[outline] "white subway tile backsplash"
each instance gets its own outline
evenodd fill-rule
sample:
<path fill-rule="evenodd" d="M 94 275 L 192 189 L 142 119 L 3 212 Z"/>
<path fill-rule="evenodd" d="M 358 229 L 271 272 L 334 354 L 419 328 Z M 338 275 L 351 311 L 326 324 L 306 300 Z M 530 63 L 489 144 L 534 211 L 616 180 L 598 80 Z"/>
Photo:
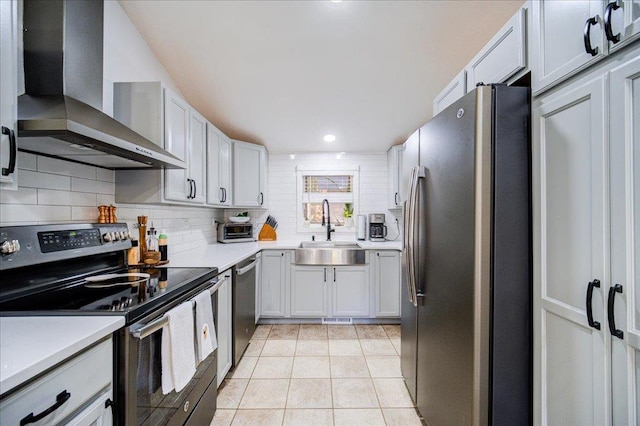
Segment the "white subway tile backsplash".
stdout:
<path fill-rule="evenodd" d="M 42 188 L 46 189 L 71 190 L 71 178 L 67 176 L 57 175 L 26 170 L 22 170 L 19 174 L 19 187 Z"/>
<path fill-rule="evenodd" d="M 32 205 L 22 205 L 2 204 L 0 207 L 0 214 L 3 224 L 6 222 L 47 222 L 71 220 L 71 207 L 67 206 L 54 206 Z"/>
<path fill-rule="evenodd" d="M 72 162 L 43 156 L 37 156 L 37 165 L 38 171 L 43 172 L 74 177 L 78 177 L 96 180 L 96 167 Z"/>
<path fill-rule="evenodd" d="M 97 222 L 99 214 L 99 210 L 95 207 L 72 207 L 71 210 L 72 215 L 71 219 L 75 221 L 93 222 Z"/>
<path fill-rule="evenodd" d="M 33 205 L 38 204 L 37 193 L 37 189 L 33 188 L 29 188 L 19 187 L 17 191 L 4 190 L 0 190 L 0 204 L 16 204 Z"/>
<path fill-rule="evenodd" d="M 73 177 L 71 180 L 71 190 L 78 192 L 88 192 L 113 195 L 115 194 L 115 183 L 109 182 L 105 182 L 94 180 Z"/>
<path fill-rule="evenodd" d="M 20 170 L 28 170 L 37 171 L 37 157 L 35 154 L 18 151 L 17 165 Z"/>
<path fill-rule="evenodd" d="M 101 205 L 110 205 L 115 204 L 115 195 L 109 194 L 96 194 L 97 200 L 96 202 L 98 206 Z"/>
<path fill-rule="evenodd" d="M 115 182 L 115 174 L 114 170 L 103 169 L 103 168 L 98 167 L 96 168 L 97 174 L 97 180 L 103 181 L 106 182 Z"/>
<path fill-rule="evenodd" d="M 54 190 L 42 189 L 38 189 L 38 204 L 43 205 L 57 205 L 80 206 L 96 206 L 96 194 Z"/>

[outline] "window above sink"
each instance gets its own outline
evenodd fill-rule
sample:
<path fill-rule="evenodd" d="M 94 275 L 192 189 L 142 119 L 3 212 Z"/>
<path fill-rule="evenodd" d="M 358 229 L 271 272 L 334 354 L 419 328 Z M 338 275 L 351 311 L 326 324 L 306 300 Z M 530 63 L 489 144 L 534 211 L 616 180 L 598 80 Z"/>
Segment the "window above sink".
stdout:
<path fill-rule="evenodd" d="M 297 197 L 298 213 L 296 218 L 297 232 L 322 232 L 322 203 L 324 199 L 329 200 L 331 224 L 338 233 L 355 230 L 353 217 L 358 214 L 359 206 L 359 170 L 303 170 L 297 169 Z"/>

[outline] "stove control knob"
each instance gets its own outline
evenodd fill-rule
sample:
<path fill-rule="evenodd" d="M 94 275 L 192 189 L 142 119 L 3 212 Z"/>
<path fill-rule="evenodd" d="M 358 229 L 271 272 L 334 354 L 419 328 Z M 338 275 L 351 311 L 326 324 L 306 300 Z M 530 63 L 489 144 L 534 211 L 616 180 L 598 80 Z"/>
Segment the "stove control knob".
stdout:
<path fill-rule="evenodd" d="M 3 254 L 12 254 L 20 250 L 20 245 L 18 240 L 8 240 L 3 242 L 0 246 L 0 252 Z"/>
<path fill-rule="evenodd" d="M 103 236 L 103 240 L 106 242 L 110 242 L 112 241 L 112 237 L 111 233 L 105 233 Z"/>
<path fill-rule="evenodd" d="M 132 299 L 126 296 L 124 296 L 120 298 L 120 301 L 122 305 L 122 307 L 127 307 L 131 304 L 132 300 Z"/>
<path fill-rule="evenodd" d="M 124 231 L 121 231 L 120 234 L 120 239 L 123 240 L 123 241 L 128 239 L 128 235 L 127 235 L 128 233 Z"/>
<path fill-rule="evenodd" d="M 119 232 L 111 232 L 113 241 L 117 241 L 120 239 L 120 235 Z"/>

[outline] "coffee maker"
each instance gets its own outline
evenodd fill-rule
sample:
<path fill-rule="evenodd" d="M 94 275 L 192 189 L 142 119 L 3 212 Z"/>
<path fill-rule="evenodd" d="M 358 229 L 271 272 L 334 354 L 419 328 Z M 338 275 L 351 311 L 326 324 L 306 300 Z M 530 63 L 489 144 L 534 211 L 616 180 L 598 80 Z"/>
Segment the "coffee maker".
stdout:
<path fill-rule="evenodd" d="M 369 214 L 369 241 L 385 241 L 387 234 L 387 226 L 383 223 L 385 223 L 385 214 L 379 213 Z"/>

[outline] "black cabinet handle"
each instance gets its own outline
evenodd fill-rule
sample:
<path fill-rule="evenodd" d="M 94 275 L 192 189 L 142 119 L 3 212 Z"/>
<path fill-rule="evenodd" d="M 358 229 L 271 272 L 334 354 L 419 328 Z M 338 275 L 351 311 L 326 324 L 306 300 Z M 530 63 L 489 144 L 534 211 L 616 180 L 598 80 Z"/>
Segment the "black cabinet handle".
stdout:
<path fill-rule="evenodd" d="M 22 426 L 33 423 L 37 422 L 55 411 L 67 401 L 72 395 L 64 389 L 56 398 L 56 402 L 51 406 L 37 415 L 34 415 L 33 412 L 23 418 L 20 422 L 20 426 Z"/>
<path fill-rule="evenodd" d="M 622 293 L 623 289 L 623 286 L 619 284 L 615 284 L 614 286 L 609 288 L 608 299 L 608 320 L 609 330 L 612 335 L 620 339 L 623 339 L 624 332 L 616 328 L 614 312 L 615 296 L 616 293 Z"/>
<path fill-rule="evenodd" d="M 15 135 L 15 131 L 4 126 L 2 126 L 1 131 L 3 135 L 9 135 L 10 152 L 10 156 L 9 163 L 7 168 L 2 167 L 2 176 L 8 176 L 15 172 L 16 159 L 17 155 L 17 147 Z"/>
<path fill-rule="evenodd" d="M 614 35 L 612 28 L 611 17 L 612 11 L 616 10 L 620 7 L 615 0 L 607 5 L 605 10 L 604 17 L 604 23 L 605 33 L 608 40 L 615 44 L 620 41 L 620 33 Z"/>
<path fill-rule="evenodd" d="M 592 281 L 590 283 L 589 281 L 586 296 L 586 308 L 587 318 L 589 326 L 595 329 L 600 330 L 602 325 L 597 321 L 593 321 L 592 303 L 592 299 L 593 291 L 594 287 L 600 288 L 600 282 L 597 278 Z"/>
<path fill-rule="evenodd" d="M 260 192 L 260 205 L 263 205 L 264 201 L 264 196 L 263 192 Z"/>
<path fill-rule="evenodd" d="M 599 47 L 592 48 L 590 40 L 590 29 L 592 25 L 596 25 L 598 20 L 598 16 L 589 18 L 585 23 L 584 30 L 584 44 L 586 52 L 587 53 L 593 56 L 597 56 Z"/>
<path fill-rule="evenodd" d="M 327 280 L 327 269 L 325 266 L 324 271 L 324 282 L 328 281 Z"/>
<path fill-rule="evenodd" d="M 336 282 L 336 268 L 333 268 L 333 282 Z"/>
<path fill-rule="evenodd" d="M 394 196 L 394 201 L 396 206 L 400 205 L 399 204 L 398 197 L 399 199 L 399 194 L 397 191 Z"/>
<path fill-rule="evenodd" d="M 222 196 L 221 197 L 220 202 L 224 203 L 226 200 L 226 192 L 225 188 L 221 187 L 220 188 L 220 192 Z"/>
<path fill-rule="evenodd" d="M 193 189 L 193 194 L 192 198 L 196 198 L 197 194 L 197 183 L 196 181 L 192 179 L 193 185 L 194 191 Z"/>

